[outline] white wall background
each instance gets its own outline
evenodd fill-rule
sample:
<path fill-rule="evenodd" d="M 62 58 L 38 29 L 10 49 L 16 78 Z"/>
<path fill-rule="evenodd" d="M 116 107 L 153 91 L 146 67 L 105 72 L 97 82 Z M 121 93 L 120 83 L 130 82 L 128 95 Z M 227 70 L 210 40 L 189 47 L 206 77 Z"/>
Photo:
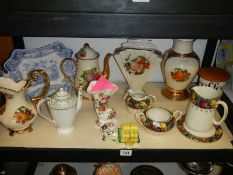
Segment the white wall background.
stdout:
<path fill-rule="evenodd" d="M 78 52 L 81 47 L 82 47 L 84 43 L 89 43 L 91 47 L 97 51 L 100 55 L 99 64 L 101 69 L 102 69 L 103 59 L 106 53 L 113 53 L 114 49 L 120 47 L 122 43 L 127 41 L 127 39 L 104 38 L 62 38 L 40 37 L 25 37 L 24 40 L 25 44 L 25 48 L 35 48 L 42 47 L 51 43 L 58 41 L 62 42 L 65 46 L 73 50 L 74 53 Z M 116 63 L 115 63 L 114 59 L 110 59 L 110 72 L 111 70 L 110 80 L 115 82 L 120 81 L 125 81 L 123 76 L 118 68 Z M 152 39 L 152 43 L 156 45 L 158 50 L 159 50 L 163 53 L 166 50 L 172 47 L 173 40 L 171 39 Z M 202 61 L 203 57 L 207 41 L 208 40 L 196 40 L 194 43 L 194 50 L 199 56 Z M 160 67 L 158 67 L 154 74 L 150 77 L 149 81 L 152 82 L 163 82 L 163 79 L 161 73 Z"/>

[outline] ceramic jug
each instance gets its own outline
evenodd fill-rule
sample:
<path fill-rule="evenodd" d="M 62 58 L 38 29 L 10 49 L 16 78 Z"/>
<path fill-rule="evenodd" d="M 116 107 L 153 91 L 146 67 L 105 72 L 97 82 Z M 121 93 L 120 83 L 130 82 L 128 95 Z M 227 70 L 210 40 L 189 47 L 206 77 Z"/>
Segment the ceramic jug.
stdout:
<path fill-rule="evenodd" d="M 21 133 L 25 130 L 32 131 L 32 130 L 31 126 L 37 115 L 37 112 L 35 106 L 39 100 L 43 98 L 48 92 L 49 86 L 49 79 L 47 74 L 42 70 L 33 70 L 29 75 L 29 76 L 28 80 L 22 80 L 16 83 L 12 79 L 4 77 L 0 77 L 0 84 L 1 100 L 5 101 L 5 103 L 1 104 L 0 113 L 0 121 L 4 126 L 10 130 L 10 135 L 12 135 L 16 133 Z M 32 98 L 31 101 L 27 101 L 24 96 L 25 91 L 33 82 L 37 81 L 37 78 L 41 76 L 44 80 L 44 87 L 40 95 L 37 96 Z"/>
<path fill-rule="evenodd" d="M 184 124 L 184 128 L 191 133 L 196 136 L 203 137 L 208 137 L 213 136 L 215 132 L 215 128 L 214 125 L 221 125 L 225 120 L 227 116 L 228 112 L 228 108 L 227 104 L 223 101 L 219 100 L 219 95 L 217 91 L 212 88 L 204 86 L 196 86 L 191 89 L 191 95 L 189 104 L 187 109 L 186 116 Z M 224 112 L 219 121 L 216 120 L 216 114 L 218 105 L 222 105 Z"/>
<path fill-rule="evenodd" d="M 72 132 L 74 128 L 74 123 L 75 117 L 77 113 L 80 109 L 82 104 L 82 98 L 81 91 L 82 87 L 79 87 L 78 92 L 78 97 L 66 91 L 65 89 L 61 88 L 54 94 L 50 97 L 44 98 L 38 102 L 36 107 L 39 115 L 50 122 L 55 124 L 57 128 L 57 132 L 61 134 L 68 134 Z M 46 115 L 42 113 L 41 106 L 46 101 L 52 118 L 47 117 Z"/>
<path fill-rule="evenodd" d="M 155 96 L 153 95 L 148 95 L 144 92 L 143 91 L 139 91 L 127 90 L 127 91 L 124 97 L 124 100 L 128 110 L 131 113 L 135 113 L 144 111 L 146 109 L 150 108 L 155 102 Z"/>
<path fill-rule="evenodd" d="M 105 76 L 108 80 L 110 72 L 109 67 L 109 60 L 112 55 L 108 53 L 105 57 L 104 60 L 103 70 L 101 72 L 100 70 L 98 62 L 99 54 L 94 49 L 90 47 L 88 43 L 85 43 L 78 53 L 75 54 L 75 56 L 76 60 L 70 58 L 66 58 L 61 62 L 61 66 L 60 67 L 63 74 L 66 79 L 72 83 L 74 88 L 81 86 L 83 87 L 83 97 L 88 98 L 92 97 L 86 91 L 87 88 L 90 82 L 94 80 L 98 80 L 101 74 Z M 65 61 L 69 61 L 69 60 L 73 62 L 77 69 L 77 74 L 76 74 L 74 82 L 72 81 L 70 77 L 66 75 L 63 69 Z"/>

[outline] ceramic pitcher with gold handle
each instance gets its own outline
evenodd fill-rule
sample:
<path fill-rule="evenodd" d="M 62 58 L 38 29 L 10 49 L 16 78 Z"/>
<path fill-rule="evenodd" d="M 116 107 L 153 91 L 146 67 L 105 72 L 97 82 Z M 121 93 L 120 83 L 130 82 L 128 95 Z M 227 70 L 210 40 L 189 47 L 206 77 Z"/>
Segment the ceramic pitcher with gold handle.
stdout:
<path fill-rule="evenodd" d="M 0 90 L 1 96 L 0 119 L 0 123 L 4 126 L 10 130 L 10 134 L 13 135 L 14 133 L 18 133 L 23 131 L 27 129 L 30 131 L 32 130 L 31 126 L 37 115 L 37 112 L 35 107 L 36 103 L 48 93 L 48 91 L 50 84 L 48 76 L 43 70 L 33 70 L 29 75 L 29 76 L 28 80 L 22 80 L 18 82 L 14 82 L 12 79 L 4 77 L 0 77 Z M 37 78 L 41 76 L 43 78 L 44 82 L 44 87 L 40 94 L 38 96 L 31 98 L 31 101 L 27 101 L 25 98 L 24 94 L 26 89 L 31 86 L 33 82 L 37 81 Z"/>

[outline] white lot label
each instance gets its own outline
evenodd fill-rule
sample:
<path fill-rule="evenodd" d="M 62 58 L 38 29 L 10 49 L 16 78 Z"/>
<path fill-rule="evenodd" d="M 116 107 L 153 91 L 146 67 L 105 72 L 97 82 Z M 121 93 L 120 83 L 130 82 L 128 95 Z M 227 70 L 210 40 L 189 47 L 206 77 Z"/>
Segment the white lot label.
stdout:
<path fill-rule="evenodd" d="M 132 156 L 132 150 L 120 150 L 120 156 Z"/>

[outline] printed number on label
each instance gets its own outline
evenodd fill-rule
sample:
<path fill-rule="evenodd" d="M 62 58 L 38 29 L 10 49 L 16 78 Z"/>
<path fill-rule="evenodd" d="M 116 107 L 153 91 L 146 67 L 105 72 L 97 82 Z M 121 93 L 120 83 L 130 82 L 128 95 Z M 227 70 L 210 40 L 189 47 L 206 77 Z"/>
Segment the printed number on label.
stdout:
<path fill-rule="evenodd" d="M 132 150 L 120 150 L 120 156 L 132 156 Z"/>

